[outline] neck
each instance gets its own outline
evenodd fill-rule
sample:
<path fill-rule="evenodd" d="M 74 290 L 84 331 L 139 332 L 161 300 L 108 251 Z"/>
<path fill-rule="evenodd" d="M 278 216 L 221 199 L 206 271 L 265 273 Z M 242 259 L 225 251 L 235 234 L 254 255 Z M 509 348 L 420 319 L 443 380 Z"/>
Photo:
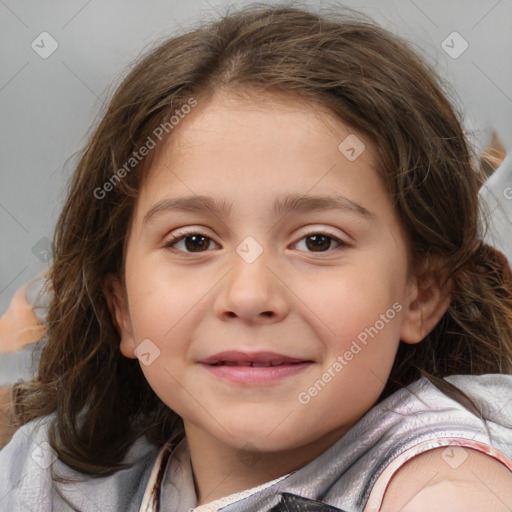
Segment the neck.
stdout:
<path fill-rule="evenodd" d="M 263 452 L 256 450 L 252 444 L 248 443 L 240 449 L 234 448 L 213 437 L 202 429 L 190 424 L 186 424 L 185 428 L 190 455 L 198 506 L 215 500 L 265 483 L 278 478 L 303 467 L 320 455 L 336 442 L 347 431 L 346 427 L 331 432 L 309 444 L 291 449 L 274 452 Z"/>

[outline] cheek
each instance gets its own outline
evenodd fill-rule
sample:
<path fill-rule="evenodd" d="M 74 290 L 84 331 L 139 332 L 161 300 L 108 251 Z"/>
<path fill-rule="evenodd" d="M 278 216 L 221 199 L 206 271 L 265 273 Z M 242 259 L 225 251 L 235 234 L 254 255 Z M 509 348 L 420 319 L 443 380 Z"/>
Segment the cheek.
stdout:
<path fill-rule="evenodd" d="M 380 386 L 380 379 L 387 380 L 400 340 L 400 330 L 403 307 L 403 293 L 404 279 L 400 272 L 395 272 L 383 260 L 373 259 L 373 265 L 352 266 L 344 269 L 333 279 L 325 281 L 322 294 L 321 286 L 311 299 L 312 309 L 317 316 L 312 317 L 312 324 L 318 326 L 316 334 L 323 342 L 325 351 L 324 368 L 330 368 L 337 360 L 343 367 L 343 373 L 349 381 L 364 388 L 371 381 Z M 339 361 L 338 357 L 344 358 Z"/>
<path fill-rule="evenodd" d="M 161 258 L 157 259 L 148 258 L 148 262 L 137 266 L 135 260 L 127 285 L 130 302 L 130 310 L 134 332 L 137 339 L 149 337 L 164 340 L 175 335 L 176 331 L 184 329 L 181 325 L 192 308 L 197 307 L 208 290 L 205 282 L 200 282 L 187 272 L 170 272 L 169 267 Z"/>
<path fill-rule="evenodd" d="M 374 271 L 364 268 L 354 267 L 339 271 L 338 276 L 330 274 L 323 284 L 316 286 L 313 294 L 309 293 L 308 304 L 313 312 L 322 320 L 330 333 L 339 337 L 356 336 L 366 328 L 374 324 L 388 311 L 386 318 L 395 319 L 398 307 L 393 308 L 393 304 L 401 302 L 403 294 L 399 293 L 403 286 L 401 278 L 390 273 Z"/>
<path fill-rule="evenodd" d="M 186 387 L 180 383 L 184 381 L 183 376 L 179 369 L 171 367 L 167 364 L 165 366 L 157 360 L 148 366 L 141 365 L 146 380 L 153 391 L 160 399 L 164 403 L 182 417 L 194 414 L 194 405 L 198 405 L 191 398 L 190 392 L 187 392 Z"/>

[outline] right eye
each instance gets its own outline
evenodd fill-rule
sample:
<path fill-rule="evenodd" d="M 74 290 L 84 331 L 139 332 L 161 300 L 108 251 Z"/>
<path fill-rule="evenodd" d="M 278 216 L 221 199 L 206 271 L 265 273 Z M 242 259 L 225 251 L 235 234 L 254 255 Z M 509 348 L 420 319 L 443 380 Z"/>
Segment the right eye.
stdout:
<path fill-rule="evenodd" d="M 164 248 L 176 248 L 176 250 L 187 253 L 188 252 L 192 253 L 205 252 L 209 247 L 211 242 L 215 243 L 211 238 L 199 232 L 193 231 L 181 232 L 173 236 L 165 243 Z M 181 247 L 176 247 L 181 243 Z"/>

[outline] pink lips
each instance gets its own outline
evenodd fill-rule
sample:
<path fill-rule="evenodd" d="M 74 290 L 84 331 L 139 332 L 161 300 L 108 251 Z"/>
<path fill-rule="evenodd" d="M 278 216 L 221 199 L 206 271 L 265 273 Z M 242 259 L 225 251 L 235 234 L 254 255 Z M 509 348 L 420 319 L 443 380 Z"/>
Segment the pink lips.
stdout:
<path fill-rule="evenodd" d="M 295 375 L 309 366 L 313 361 L 295 358 L 271 352 L 265 352 L 247 353 L 236 351 L 226 351 L 214 355 L 199 361 L 206 369 L 218 377 L 224 378 L 239 383 L 261 383 L 278 380 L 288 376 Z"/>

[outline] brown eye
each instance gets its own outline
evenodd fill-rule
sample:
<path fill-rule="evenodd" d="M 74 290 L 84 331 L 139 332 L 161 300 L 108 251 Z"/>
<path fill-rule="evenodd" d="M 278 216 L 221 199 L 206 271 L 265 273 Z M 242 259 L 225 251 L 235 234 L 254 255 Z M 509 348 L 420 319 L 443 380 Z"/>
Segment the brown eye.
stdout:
<path fill-rule="evenodd" d="M 326 233 L 312 233 L 302 238 L 296 245 L 300 244 L 304 239 L 305 243 L 305 247 L 308 252 L 328 252 L 329 249 L 332 248 L 332 243 L 338 244 L 334 248 L 334 249 L 340 246 L 348 246 L 344 242 L 337 238 L 333 236 Z"/>
<path fill-rule="evenodd" d="M 306 246 L 310 249 L 314 251 L 318 250 L 321 251 L 327 250 L 331 246 L 331 241 L 330 237 L 323 235 L 313 235 L 306 238 Z"/>
<path fill-rule="evenodd" d="M 190 253 L 204 252 L 211 246 L 212 239 L 200 233 L 190 233 L 175 237 L 168 241 L 164 246 L 164 248 L 173 248 L 179 244 L 182 244 L 181 247 L 176 247 L 177 250 L 184 252 L 192 252 Z"/>

